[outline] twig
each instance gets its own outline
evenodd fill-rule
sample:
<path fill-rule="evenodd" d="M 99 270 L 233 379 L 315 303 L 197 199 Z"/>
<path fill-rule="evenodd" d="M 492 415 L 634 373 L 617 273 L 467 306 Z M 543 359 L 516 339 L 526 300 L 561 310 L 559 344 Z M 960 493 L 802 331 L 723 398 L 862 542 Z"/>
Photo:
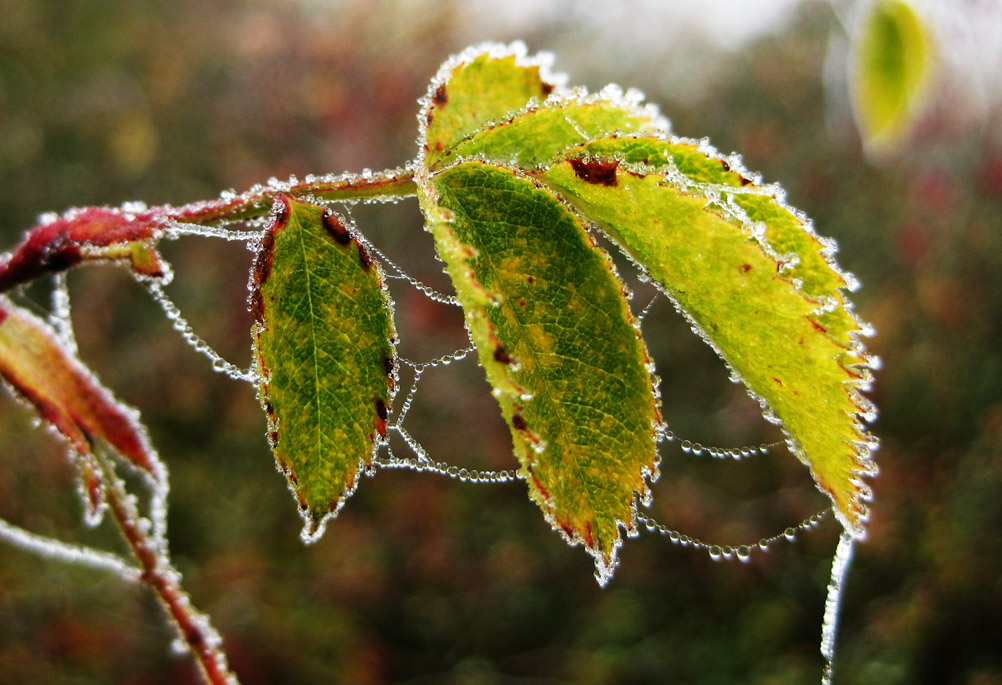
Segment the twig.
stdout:
<path fill-rule="evenodd" d="M 149 535 L 149 522 L 139 514 L 134 496 L 126 492 L 124 484 L 115 471 L 110 459 L 105 454 L 97 453 L 96 459 L 100 465 L 106 488 L 105 493 L 109 510 L 141 568 L 140 580 L 154 590 L 168 614 L 177 627 L 181 636 L 197 659 L 207 682 L 213 685 L 232 685 L 238 683 L 236 676 L 230 671 L 220 636 L 211 625 L 208 616 L 197 610 L 192 604 L 190 598 L 180 585 L 181 575 L 170 562 L 164 540 L 159 540 Z"/>

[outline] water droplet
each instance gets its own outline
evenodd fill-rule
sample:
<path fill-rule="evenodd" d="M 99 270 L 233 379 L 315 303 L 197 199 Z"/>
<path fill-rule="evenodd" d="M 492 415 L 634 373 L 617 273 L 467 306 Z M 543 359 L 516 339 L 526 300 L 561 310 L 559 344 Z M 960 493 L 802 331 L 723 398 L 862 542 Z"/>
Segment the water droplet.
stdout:
<path fill-rule="evenodd" d="M 738 559 L 743 562 L 748 562 L 750 558 L 750 549 L 747 545 L 742 545 L 737 548 L 736 553 Z"/>
<path fill-rule="evenodd" d="M 682 451 L 686 453 L 690 453 L 692 445 L 689 440 L 683 440 L 680 445 Z"/>
<path fill-rule="evenodd" d="M 712 560 L 716 561 L 720 561 L 722 555 L 722 551 L 720 547 L 716 545 L 711 545 L 707 550 L 709 555 Z"/>
<path fill-rule="evenodd" d="M 783 534 L 786 539 L 792 541 L 796 540 L 796 531 L 793 527 L 789 527 L 785 529 Z"/>

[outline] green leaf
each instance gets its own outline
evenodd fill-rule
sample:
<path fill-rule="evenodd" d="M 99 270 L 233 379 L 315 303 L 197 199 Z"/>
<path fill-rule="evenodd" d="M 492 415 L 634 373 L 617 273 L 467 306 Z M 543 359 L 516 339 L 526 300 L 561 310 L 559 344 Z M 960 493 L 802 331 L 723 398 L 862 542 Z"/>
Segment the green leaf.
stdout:
<path fill-rule="evenodd" d="M 102 441 L 158 481 L 162 481 L 164 476 L 160 462 L 137 419 L 136 411 L 119 403 L 107 389 L 103 388 L 75 354 L 62 345 L 51 327 L 5 297 L 0 296 L 0 375 L 17 393 L 34 407 L 43 421 L 60 432 L 81 456 L 91 456 L 98 441 Z M 94 490 L 85 482 L 88 493 Z"/>
<path fill-rule="evenodd" d="M 260 381 L 259 395 L 269 420 L 269 437 L 278 466 L 286 473 L 306 523 L 302 536 L 309 541 L 322 534 L 325 521 L 337 511 L 356 486 L 360 470 L 369 465 L 386 432 L 386 420 L 395 385 L 395 338 L 390 300 L 383 287 L 381 271 L 345 221 L 325 208 L 282 197 L 255 261 L 252 277 L 251 307 L 257 322 L 251 331 Z"/>
<path fill-rule="evenodd" d="M 711 158 L 688 144 L 649 138 L 604 140 L 569 151 L 568 159 L 538 173 L 538 177 L 609 234 L 666 292 L 763 405 L 783 425 L 794 453 L 809 466 L 818 486 L 832 498 L 837 515 L 849 531 L 861 534 L 868 489 L 860 483 L 860 475 L 874 471 L 869 459 L 870 441 L 859 422 L 873 410 L 858 392 L 869 385 L 868 361 L 856 339 L 865 332 L 842 296 L 845 280 L 824 255 L 832 248 L 806 229 L 801 220 L 771 194 L 776 190 L 751 185 L 724 160 Z"/>
<path fill-rule="evenodd" d="M 485 126 L 527 105 L 533 100 L 542 101 L 554 90 L 555 84 L 545 82 L 541 73 L 542 61 L 525 59 L 523 45 L 515 44 L 509 47 L 494 45 L 478 46 L 470 49 L 446 63 L 432 82 L 424 104 L 424 140 L 425 164 L 433 168 L 442 158 L 444 153 Z"/>
<path fill-rule="evenodd" d="M 601 583 L 611 575 L 621 537 L 619 528 L 635 529 L 635 495 L 647 496 L 646 478 L 656 477 L 655 431 L 660 422 L 656 392 L 652 386 L 646 350 L 608 257 L 596 247 L 581 222 L 550 192 L 523 175 L 487 163 L 469 162 L 449 167 L 431 176 L 421 188 L 422 205 L 438 250 L 452 279 L 481 362 L 509 427 L 530 493 L 549 521 L 574 544 L 582 541 L 595 558 Z"/>
<path fill-rule="evenodd" d="M 628 101 L 612 101 L 595 98 L 579 99 L 572 97 L 547 103 L 545 107 L 532 108 L 521 112 L 486 130 L 482 130 L 452 149 L 445 151 L 441 157 L 443 161 L 478 156 L 525 169 L 536 168 L 550 161 L 568 148 L 618 132 L 658 131 L 656 113 L 631 107 Z"/>
<path fill-rule="evenodd" d="M 924 88 L 930 77 L 930 42 L 925 28 L 916 13 L 908 3 L 901 0 L 879 0 L 873 4 L 855 44 L 853 59 L 852 93 L 857 115 L 864 138 L 870 146 L 886 147 L 899 141 L 912 126 Z"/>

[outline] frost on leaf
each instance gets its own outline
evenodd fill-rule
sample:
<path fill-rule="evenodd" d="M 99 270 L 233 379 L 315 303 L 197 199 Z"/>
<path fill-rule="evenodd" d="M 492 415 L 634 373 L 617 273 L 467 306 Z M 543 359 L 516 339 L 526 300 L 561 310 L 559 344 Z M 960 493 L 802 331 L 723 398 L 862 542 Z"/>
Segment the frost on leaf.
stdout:
<path fill-rule="evenodd" d="M 808 465 L 820 489 L 831 497 L 839 521 L 854 535 L 862 535 L 869 489 L 860 479 L 876 471 L 870 455 L 875 442 L 861 424 L 873 416 L 873 408 L 861 394 L 870 383 L 870 362 L 859 340 L 869 329 L 855 317 L 843 292 L 853 284 L 832 262 L 833 243 L 815 235 L 804 217 L 784 204 L 778 187 L 758 185 L 758 176 L 745 171 L 737 158 L 722 158 L 706 145 L 670 136 L 665 121 L 635 93 L 611 87 L 596 95 L 562 90 L 543 99 L 531 61 L 493 46 L 488 51 L 468 52 L 443 66 L 426 99 L 425 209 L 464 306 L 492 384 L 506 392 L 510 375 L 491 370 L 490 335 L 478 331 L 470 311 L 495 312 L 496 294 L 483 287 L 475 267 L 482 258 L 478 248 L 451 235 L 459 230 L 461 215 L 478 217 L 484 233 L 512 236 L 511 201 L 466 188 L 461 208 L 447 179 L 476 176 L 464 161 L 478 159 L 491 174 L 520 179 L 527 175 L 570 206 L 585 224 L 596 224 L 661 287 L 761 404 L 768 418 L 782 424 L 793 452 Z M 495 75 L 502 85 L 488 112 L 467 106 L 451 112 L 455 95 L 462 103 L 485 85 L 472 76 L 480 73 Z M 546 238 L 537 252 L 548 255 L 556 249 Z M 436 129 L 436 119 L 458 123 Z"/>
<path fill-rule="evenodd" d="M 868 492 L 859 477 L 874 470 L 868 454 L 873 444 L 860 423 L 873 409 L 859 393 L 870 385 L 868 361 L 857 338 L 865 332 L 842 293 L 848 282 L 824 256 L 832 248 L 804 227 L 802 221 L 764 188 L 747 184 L 743 175 L 725 168 L 727 162 L 702 155 L 703 162 L 691 158 L 696 149 L 683 143 L 652 139 L 603 140 L 568 151 L 568 159 L 538 175 L 584 215 L 600 227 L 655 279 L 787 433 L 793 452 L 808 465 L 819 487 L 831 497 L 837 515 L 849 532 L 862 533 Z M 644 153 L 644 163 L 633 165 L 638 149 Z M 614 170 L 597 180 L 592 173 Z"/>
<path fill-rule="evenodd" d="M 137 412 L 122 405 L 100 384 L 78 359 L 60 344 L 54 331 L 42 321 L 14 304 L 6 297 L 0 296 L 0 374 L 15 392 L 33 406 L 44 421 L 63 435 L 81 456 L 91 455 L 97 441 L 104 441 L 120 454 L 158 481 L 163 479 L 162 467 L 137 420 Z M 87 506 L 95 506 L 98 488 L 97 477 L 84 463 L 84 493 L 91 499 Z"/>
<path fill-rule="evenodd" d="M 369 465 L 386 432 L 386 420 L 394 392 L 395 340 L 390 301 L 383 287 L 381 270 L 355 236 L 346 220 L 325 208 L 281 196 L 252 268 L 250 305 L 255 319 L 252 338 L 260 383 L 259 396 L 268 418 L 269 438 L 278 466 L 288 478 L 306 523 L 304 539 L 310 540 L 322 533 L 324 521 L 337 511 L 356 486 L 360 471 Z"/>
<path fill-rule="evenodd" d="M 655 477 L 655 428 L 660 422 L 656 396 L 647 367 L 648 355 L 608 257 L 594 245 L 581 222 L 551 193 L 529 178 L 486 163 L 468 162 L 437 172 L 422 189 L 422 203 L 440 256 L 444 259 L 463 308 L 468 328 L 510 431 L 530 494 L 548 520 L 574 544 L 583 542 L 595 559 L 602 583 L 611 575 L 621 537 L 620 527 L 635 530 L 635 497 L 647 497 L 647 479 Z"/>
<path fill-rule="evenodd" d="M 433 81 L 423 104 L 422 121 L 425 162 L 428 166 L 435 166 L 445 152 L 482 128 L 523 107 L 532 100 L 543 101 L 558 84 L 544 79 L 547 75 L 544 60 L 527 60 L 524 54 L 524 46 L 516 44 L 510 48 L 493 45 L 472 48 L 446 63 Z"/>

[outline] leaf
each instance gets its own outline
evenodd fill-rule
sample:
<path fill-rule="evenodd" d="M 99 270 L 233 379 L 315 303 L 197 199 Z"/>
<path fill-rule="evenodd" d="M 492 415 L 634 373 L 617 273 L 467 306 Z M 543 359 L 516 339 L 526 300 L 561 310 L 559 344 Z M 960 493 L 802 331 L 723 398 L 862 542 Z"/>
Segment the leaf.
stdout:
<path fill-rule="evenodd" d="M 107 208 L 93 207 L 74 211 L 34 228 L 13 252 L 0 258 L 0 293 L 48 273 L 56 273 L 85 262 L 101 261 L 123 262 L 139 275 L 146 278 L 169 279 L 169 270 L 154 247 L 159 237 L 158 228 L 159 219 L 153 210 L 134 214 Z"/>
<path fill-rule="evenodd" d="M 16 393 L 32 404 L 43 420 L 63 435 L 80 455 L 91 455 L 98 440 L 103 441 L 161 483 L 164 477 L 161 464 L 138 421 L 137 411 L 120 404 L 106 389 L 102 387 L 75 355 L 63 347 L 50 327 L 5 297 L 0 296 L 0 374 Z M 85 489 L 92 494 L 96 486 L 85 470 Z"/>
<path fill-rule="evenodd" d="M 930 41 L 925 28 L 913 8 L 903 0 L 880 0 L 875 2 L 865 19 L 854 49 L 851 80 L 853 100 L 862 133 L 869 146 L 888 147 L 899 141 L 912 126 L 926 85 L 930 76 Z"/>
<path fill-rule="evenodd" d="M 443 169 L 421 188 L 422 205 L 437 248 L 454 283 L 473 341 L 508 426 L 530 493 L 547 518 L 573 544 L 583 542 L 596 561 L 600 582 L 610 578 L 621 537 L 619 527 L 635 530 L 634 493 L 647 497 L 645 478 L 656 478 L 655 429 L 661 423 L 646 350 L 608 257 L 596 247 L 582 224 L 553 194 L 525 176 L 484 163 L 469 162 Z"/>
<path fill-rule="evenodd" d="M 382 285 L 382 273 L 344 219 L 320 206 L 281 197 L 252 270 L 251 308 L 255 318 L 252 337 L 260 381 L 259 395 L 269 420 L 269 439 L 278 465 L 287 476 L 306 523 L 302 536 L 309 541 L 321 535 L 326 518 L 335 514 L 356 487 L 360 469 L 369 465 L 386 432 L 386 421 L 395 385 L 395 338 L 390 300 Z"/>
<path fill-rule="evenodd" d="M 855 535 L 862 534 L 869 490 L 860 477 L 876 471 L 870 456 L 874 441 L 862 428 L 861 419 L 871 420 L 874 409 L 860 393 L 870 384 L 869 362 L 858 337 L 870 332 L 855 316 L 843 292 L 849 283 L 833 263 L 834 242 L 816 236 L 803 216 L 785 205 L 777 186 L 759 186 L 757 177 L 745 172 L 736 158 L 722 159 L 708 146 L 669 136 L 666 123 L 635 94 L 609 89 L 592 97 L 580 91 L 556 93 L 543 100 L 530 92 L 504 87 L 510 112 L 466 115 L 456 134 L 428 139 L 436 154 L 425 157 L 431 184 L 424 192 L 433 199 L 448 163 L 474 159 L 494 164 L 518 178 L 528 173 L 570 204 L 584 222 L 597 224 L 664 290 L 762 405 L 767 417 L 783 425 L 792 451 L 807 464 L 820 488 L 831 497 L 839 520 Z M 505 84 L 526 70 L 494 48 L 489 55 L 467 55 L 446 65 L 432 87 L 450 95 L 485 87 L 482 81 L 467 85 L 466 69 L 501 74 Z M 465 245 L 437 238 L 437 245 L 460 291 Z M 500 212 L 495 231 L 505 235 L 508 206 L 482 197 L 478 200 Z M 438 103 L 429 97 L 428 119 L 450 115 L 451 98 Z M 468 318 L 472 306 L 485 307 L 489 297 L 470 288 Z M 446 222 L 449 213 L 436 218 L 433 202 L 423 201 L 430 222 Z M 496 389 L 504 387 L 504 378 L 490 370 L 487 358 L 488 375 Z M 473 330 L 483 362 L 486 345 Z"/>
<path fill-rule="evenodd" d="M 516 43 L 511 46 L 487 45 L 473 47 L 443 65 L 437 77 L 433 80 L 424 104 L 424 121 L 426 125 L 423 130 L 425 162 L 429 167 L 436 165 L 444 152 L 493 121 L 525 106 L 532 100 L 543 101 L 557 85 L 544 81 L 541 69 L 545 70 L 543 60 L 526 60 L 524 45 Z"/>
<path fill-rule="evenodd" d="M 653 277 L 768 411 L 785 427 L 792 451 L 809 466 L 820 488 L 829 495 L 845 528 L 860 535 L 866 515 L 867 488 L 860 483 L 860 475 L 874 471 L 869 459 L 870 441 L 858 420 L 871 415 L 872 407 L 859 393 L 869 384 L 868 360 L 856 338 L 865 332 L 841 294 L 847 281 L 824 256 L 832 247 L 807 231 L 798 217 L 770 195 L 770 189 L 749 185 L 722 160 L 694 161 L 692 146 L 652 138 L 599 141 L 568 152 L 568 159 L 538 174 L 540 179 L 557 191 L 588 219 L 596 223 Z M 647 165 L 630 164 L 642 150 Z M 687 163 L 689 174 L 682 173 L 674 159 Z"/>

